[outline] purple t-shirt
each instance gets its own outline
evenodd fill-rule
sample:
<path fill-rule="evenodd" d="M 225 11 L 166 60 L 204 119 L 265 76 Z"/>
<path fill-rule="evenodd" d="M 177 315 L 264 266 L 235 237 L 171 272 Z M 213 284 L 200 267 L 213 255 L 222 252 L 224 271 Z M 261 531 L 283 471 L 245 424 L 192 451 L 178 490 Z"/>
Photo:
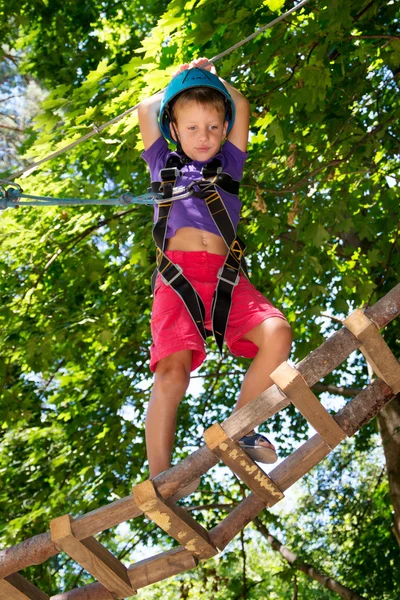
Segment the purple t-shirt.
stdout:
<path fill-rule="evenodd" d="M 186 199 L 173 202 L 169 218 L 166 237 L 171 238 L 176 234 L 177 230 L 183 227 L 192 227 L 220 235 L 219 231 L 216 226 L 203 199 L 190 196 Z M 230 142 L 226 141 L 218 154 L 214 158 L 221 159 L 222 171 L 228 173 L 234 180 L 241 181 L 244 165 L 248 154 L 243 152 Z M 160 170 L 165 167 L 171 152 L 165 139 L 161 136 L 153 143 L 151 147 L 144 151 L 141 156 L 147 163 L 149 167 L 152 181 L 160 181 Z M 202 179 L 201 170 L 211 159 L 205 162 L 193 161 L 181 169 L 182 176 L 177 179 L 176 186 L 186 186 L 194 180 Z M 236 231 L 240 216 L 241 203 L 237 195 L 231 194 L 219 188 L 219 192 L 223 200 Z M 158 206 L 155 206 L 154 223 L 158 218 Z"/>

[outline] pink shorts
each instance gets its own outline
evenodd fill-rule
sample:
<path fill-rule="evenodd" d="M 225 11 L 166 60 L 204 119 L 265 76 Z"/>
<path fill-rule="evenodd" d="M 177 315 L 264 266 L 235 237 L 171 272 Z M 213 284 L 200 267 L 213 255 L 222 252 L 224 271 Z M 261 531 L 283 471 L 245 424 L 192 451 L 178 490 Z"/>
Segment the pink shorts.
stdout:
<path fill-rule="evenodd" d="M 164 284 L 158 275 L 155 288 L 151 324 L 153 342 L 151 349 L 150 369 L 154 373 L 158 361 L 174 353 L 184 350 L 192 350 L 192 359 L 191 372 L 199 367 L 206 357 L 204 342 L 182 300 L 172 288 Z M 244 335 L 264 320 L 273 317 L 285 318 L 242 274 L 239 283 L 234 289 L 232 303 L 225 338 L 228 348 L 233 355 L 252 358 L 257 354 L 258 348 L 252 341 L 242 339 Z M 225 259 L 224 256 L 201 252 L 166 251 L 167 256 L 175 263 L 181 266 L 184 274 L 202 298 L 206 312 L 205 325 L 207 329 L 212 329 L 210 314 L 212 300 L 217 281 L 217 274 Z"/>

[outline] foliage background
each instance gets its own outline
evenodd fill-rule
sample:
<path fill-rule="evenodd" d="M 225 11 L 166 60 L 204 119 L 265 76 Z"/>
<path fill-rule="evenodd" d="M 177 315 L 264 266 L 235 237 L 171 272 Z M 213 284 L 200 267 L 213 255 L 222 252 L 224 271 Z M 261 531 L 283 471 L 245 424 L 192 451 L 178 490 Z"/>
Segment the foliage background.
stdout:
<path fill-rule="evenodd" d="M 292 360 L 299 361 L 341 325 L 336 321 L 355 307 L 373 303 L 397 284 L 399 268 L 399 200 L 398 80 L 400 61 L 397 6 L 394 1 L 313 0 L 303 9 L 218 62 L 219 74 L 236 85 L 251 100 L 252 116 L 249 155 L 241 193 L 243 203 L 241 233 L 246 242 L 253 283 L 284 311 L 295 332 Z M 154 261 L 150 207 L 134 206 L 123 209 L 105 207 L 4 210 L 0 220 L 0 335 L 1 451 L 1 537 L 4 547 L 46 530 L 50 519 L 68 511 L 77 516 L 130 493 L 131 485 L 146 478 L 143 420 L 151 383 L 148 365 L 151 273 Z M 79 2 L 35 2 L 0 0 L 2 107 L 3 176 L 69 143 L 165 86 L 177 64 L 200 56 L 214 56 L 267 23 L 294 4 L 280 0 L 239 0 Z M 372 600 L 400 598 L 399 549 L 393 534 L 395 477 L 388 481 L 382 450 L 399 440 L 381 440 L 374 421 L 306 478 L 298 503 L 278 513 L 264 511 L 263 520 L 304 558 Z M 136 118 L 132 115 L 20 180 L 25 193 L 100 199 L 129 191 L 144 192 L 148 184 Z M 298 598 L 330 598 L 334 595 L 299 575 L 268 549 L 259 534 L 247 532 L 218 559 L 189 574 L 141 592 L 143 598 L 291 598 L 298 584 Z M 213 347 L 200 372 L 204 379 L 202 395 L 190 395 L 180 408 L 175 461 L 200 445 L 202 430 L 230 413 L 248 362 L 227 357 L 221 363 Z M 26 572 L 47 594 L 91 581 L 61 555 Z M 103 541 L 128 562 L 142 544 L 170 544 L 151 526 L 135 521 L 116 537 L 105 533 Z M 290 408 L 267 423 L 284 456 L 308 436 L 306 423 Z M 192 503 L 235 503 L 243 494 L 235 479 L 204 477 L 201 494 Z M 369 381 L 366 366 L 358 354 L 324 380 L 323 385 L 362 387 Z M 385 332 L 386 341 L 398 357 L 398 321 Z M 223 516 L 222 511 L 202 511 L 200 519 L 210 527 Z M 28 93 L 24 116 L 13 98 L 17 86 Z M 346 399 L 333 401 L 324 395 L 324 405 L 336 407 Z M 392 401 L 400 426 L 400 402 Z M 35 108 L 28 104 L 35 83 Z M 10 120 L 16 122 L 20 132 L 10 130 Z"/>

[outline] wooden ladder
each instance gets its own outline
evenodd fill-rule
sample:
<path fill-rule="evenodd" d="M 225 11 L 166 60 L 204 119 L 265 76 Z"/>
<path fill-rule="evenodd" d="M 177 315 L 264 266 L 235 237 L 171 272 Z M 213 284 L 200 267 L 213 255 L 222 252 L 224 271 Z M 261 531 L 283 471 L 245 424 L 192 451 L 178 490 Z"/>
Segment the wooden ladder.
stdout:
<path fill-rule="evenodd" d="M 129 496 L 75 519 L 67 514 L 50 521 L 50 531 L 0 553 L 0 600 L 49 600 L 49 596 L 16 572 L 33 564 L 39 564 L 60 551 L 64 552 L 96 578 L 97 583 L 56 595 L 57 600 L 94 598 L 101 600 L 132 597 L 138 589 L 194 568 L 198 563 L 218 554 L 251 521 L 266 507 L 271 507 L 282 499 L 286 490 L 322 460 L 345 438 L 352 435 L 379 412 L 400 390 L 400 365 L 378 331 L 400 314 L 400 284 L 367 311 L 355 310 L 343 323 L 344 327 L 294 367 L 285 361 L 271 375 L 275 384 L 221 424 L 215 424 L 204 432 L 205 445 L 165 473 L 136 485 Z M 174 494 L 205 473 L 220 461 L 228 466 L 250 490 L 249 495 L 215 527 L 208 531 L 171 499 Z M 267 474 L 236 443 L 243 435 L 291 403 L 300 411 L 317 433 Z M 179 543 L 179 547 L 136 563 L 128 568 L 94 538 L 97 533 L 144 514 Z M 377 376 L 376 380 L 362 391 L 338 413 L 333 416 L 327 412 L 310 388 L 342 362 L 357 348 L 361 350 Z"/>

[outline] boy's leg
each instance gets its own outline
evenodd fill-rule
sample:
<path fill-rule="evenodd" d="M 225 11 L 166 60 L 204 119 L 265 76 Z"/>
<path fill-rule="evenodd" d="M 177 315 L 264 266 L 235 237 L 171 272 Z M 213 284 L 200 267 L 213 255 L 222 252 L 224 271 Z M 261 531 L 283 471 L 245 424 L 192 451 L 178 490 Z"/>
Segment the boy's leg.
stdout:
<path fill-rule="evenodd" d="M 170 467 L 176 427 L 176 416 L 178 407 L 185 394 L 189 384 L 192 359 L 192 350 L 183 350 L 163 358 L 157 363 L 154 382 L 146 416 L 146 444 L 150 473 L 150 478 L 154 478 L 160 473 Z"/>
<path fill-rule="evenodd" d="M 238 410 L 244 406 L 273 384 L 270 375 L 279 365 L 288 358 L 290 351 L 292 340 L 292 335 L 290 325 L 283 319 L 276 317 L 272 317 L 265 320 L 244 335 L 244 338 L 253 342 L 258 348 L 258 353 L 254 358 L 243 380 L 240 393 L 235 407 L 234 412 Z M 265 442 L 260 442 L 260 444 L 270 448 L 271 444 Z"/>

